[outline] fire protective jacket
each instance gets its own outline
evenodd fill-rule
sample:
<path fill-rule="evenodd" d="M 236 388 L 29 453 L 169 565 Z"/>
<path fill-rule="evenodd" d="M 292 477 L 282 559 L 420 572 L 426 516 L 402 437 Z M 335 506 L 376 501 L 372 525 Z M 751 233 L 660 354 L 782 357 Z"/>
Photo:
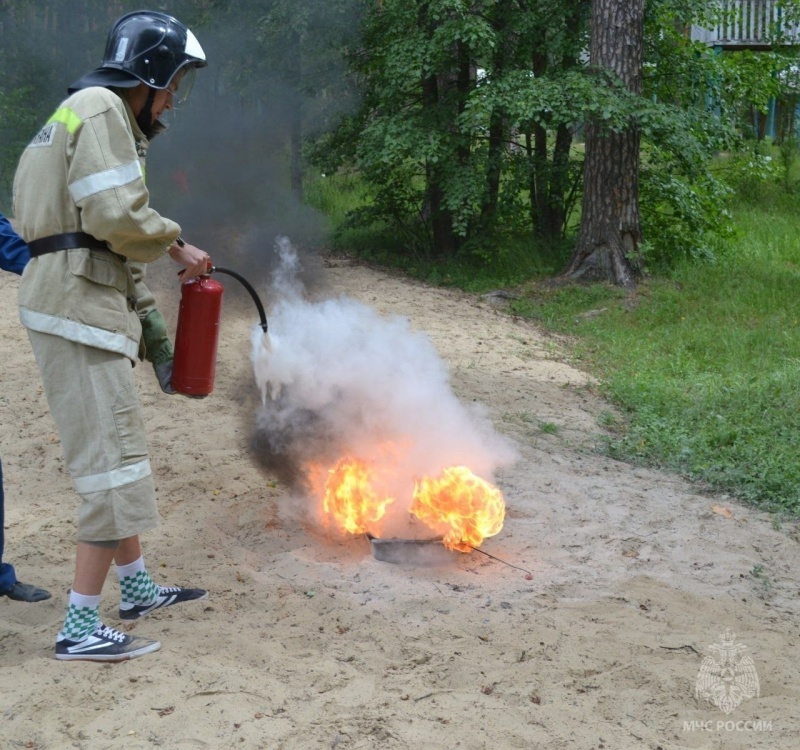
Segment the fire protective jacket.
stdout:
<path fill-rule="evenodd" d="M 141 321 L 154 307 L 154 300 L 144 283 L 143 265 L 164 255 L 180 233 L 180 226 L 151 209 L 144 177 L 144 162 L 149 142 L 140 129 L 127 102 L 109 89 L 93 87 L 78 91 L 65 100 L 23 152 L 14 181 L 14 214 L 18 232 L 27 242 L 57 234 L 84 232 L 106 242 L 110 250 L 78 248 L 52 252 L 30 260 L 25 269 L 19 287 L 20 320 L 27 328 L 124 355 L 134 361 L 141 352 Z"/>

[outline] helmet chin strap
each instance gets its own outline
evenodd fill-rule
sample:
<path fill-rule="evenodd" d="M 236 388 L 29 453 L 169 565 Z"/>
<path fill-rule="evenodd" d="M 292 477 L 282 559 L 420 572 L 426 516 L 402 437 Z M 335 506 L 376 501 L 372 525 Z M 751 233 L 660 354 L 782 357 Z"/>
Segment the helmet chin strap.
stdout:
<path fill-rule="evenodd" d="M 156 89 L 152 88 L 148 88 L 148 97 L 143 107 L 136 118 L 138 124 L 145 136 L 150 140 L 154 134 L 154 124 L 152 118 L 152 107 L 156 93 Z"/>

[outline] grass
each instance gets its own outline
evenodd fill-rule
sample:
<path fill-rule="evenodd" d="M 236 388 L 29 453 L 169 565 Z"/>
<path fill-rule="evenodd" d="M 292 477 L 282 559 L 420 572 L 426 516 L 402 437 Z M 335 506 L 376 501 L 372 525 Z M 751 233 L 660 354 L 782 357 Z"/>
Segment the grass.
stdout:
<path fill-rule="evenodd" d="M 388 233 L 339 234 L 339 246 L 400 267 L 415 276 L 477 292 L 514 285 L 520 298 L 513 302 L 513 313 L 536 319 L 552 330 L 574 335 L 576 365 L 597 375 L 605 395 L 617 408 L 598 417 L 609 434 L 603 449 L 618 459 L 672 470 L 754 505 L 792 518 L 800 515 L 800 222 L 800 197 L 790 184 L 779 181 L 741 197 L 734 210 L 736 235 L 726 253 L 716 263 L 685 262 L 666 277 L 648 279 L 633 294 L 605 284 L 554 287 L 541 279 L 556 270 L 563 259 L 545 255 L 531 260 L 530 244 L 522 260 L 524 242 L 511 241 L 500 257 L 506 261 L 476 269 L 469 265 L 442 266 L 407 257 L 399 264 L 393 252 L 374 253 L 375 244 L 398 242 Z M 365 199 L 356 179 L 345 186 L 330 180 L 312 201 L 335 218 Z M 544 423 L 537 425 L 542 433 L 555 433 L 557 426 Z M 536 280 L 522 285 L 521 278 Z"/>
<path fill-rule="evenodd" d="M 539 319 L 550 328 L 576 335 L 576 360 L 599 376 L 605 395 L 623 410 L 624 424 L 607 417 L 605 426 L 612 432 L 606 446 L 609 454 L 625 460 L 660 466 L 686 475 L 757 506 L 795 516 L 800 513 L 800 312 L 796 301 L 800 282 L 800 207 L 796 196 L 783 194 L 755 204 L 739 204 L 734 213 L 738 237 L 720 262 L 702 265 L 685 263 L 667 278 L 649 280 L 633 296 L 609 286 L 573 287 L 549 291 L 537 287 L 516 304 L 516 312 Z"/>

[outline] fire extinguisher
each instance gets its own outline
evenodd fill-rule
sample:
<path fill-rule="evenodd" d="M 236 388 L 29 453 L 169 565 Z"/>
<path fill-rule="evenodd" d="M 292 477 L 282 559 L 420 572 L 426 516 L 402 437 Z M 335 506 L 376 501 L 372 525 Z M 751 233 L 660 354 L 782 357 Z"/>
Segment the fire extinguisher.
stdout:
<path fill-rule="evenodd" d="M 204 398 L 213 391 L 221 315 L 223 288 L 222 284 L 211 278 L 211 273 L 223 273 L 234 277 L 244 285 L 255 302 L 259 312 L 262 330 L 266 333 L 268 328 L 263 305 L 252 286 L 236 272 L 209 264 L 207 273 L 182 284 L 174 351 L 173 370 L 171 384 L 176 392 L 195 398 Z"/>

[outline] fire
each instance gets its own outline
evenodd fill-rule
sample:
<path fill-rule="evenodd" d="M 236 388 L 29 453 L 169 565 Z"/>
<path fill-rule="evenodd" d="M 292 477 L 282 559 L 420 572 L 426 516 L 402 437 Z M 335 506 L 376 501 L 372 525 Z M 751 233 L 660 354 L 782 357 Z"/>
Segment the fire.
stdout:
<path fill-rule="evenodd" d="M 387 508 L 394 500 L 390 497 L 379 497 L 373 486 L 372 476 L 369 468 L 364 462 L 351 458 L 339 459 L 325 481 L 323 504 L 323 511 L 333 518 L 341 529 L 352 534 L 371 532 L 385 514 Z"/>
<path fill-rule="evenodd" d="M 477 476 L 467 466 L 446 467 L 438 478 L 424 477 L 416 482 L 409 513 L 435 532 L 443 535 L 443 543 L 447 548 L 466 552 L 479 546 L 485 538 L 496 534 L 501 530 L 505 514 L 505 505 L 501 492 L 491 484 Z M 316 485 L 321 496 L 326 519 L 333 521 L 339 529 L 352 534 L 370 533 L 374 536 L 381 536 L 380 527 L 389 507 L 396 499 L 381 491 L 375 470 L 367 462 L 350 457 L 339 460 L 332 469 L 324 473 L 321 467 L 315 467 L 317 476 Z"/>
<path fill-rule="evenodd" d="M 433 528 L 444 526 L 450 527 L 442 539 L 445 546 L 465 552 L 480 545 L 484 538 L 495 535 L 501 530 L 505 514 L 505 504 L 501 493 L 497 488 L 474 474 L 466 467 L 458 466 L 444 469 L 442 477 L 437 479 L 425 478 L 417 482 L 410 511 L 422 521 Z"/>

